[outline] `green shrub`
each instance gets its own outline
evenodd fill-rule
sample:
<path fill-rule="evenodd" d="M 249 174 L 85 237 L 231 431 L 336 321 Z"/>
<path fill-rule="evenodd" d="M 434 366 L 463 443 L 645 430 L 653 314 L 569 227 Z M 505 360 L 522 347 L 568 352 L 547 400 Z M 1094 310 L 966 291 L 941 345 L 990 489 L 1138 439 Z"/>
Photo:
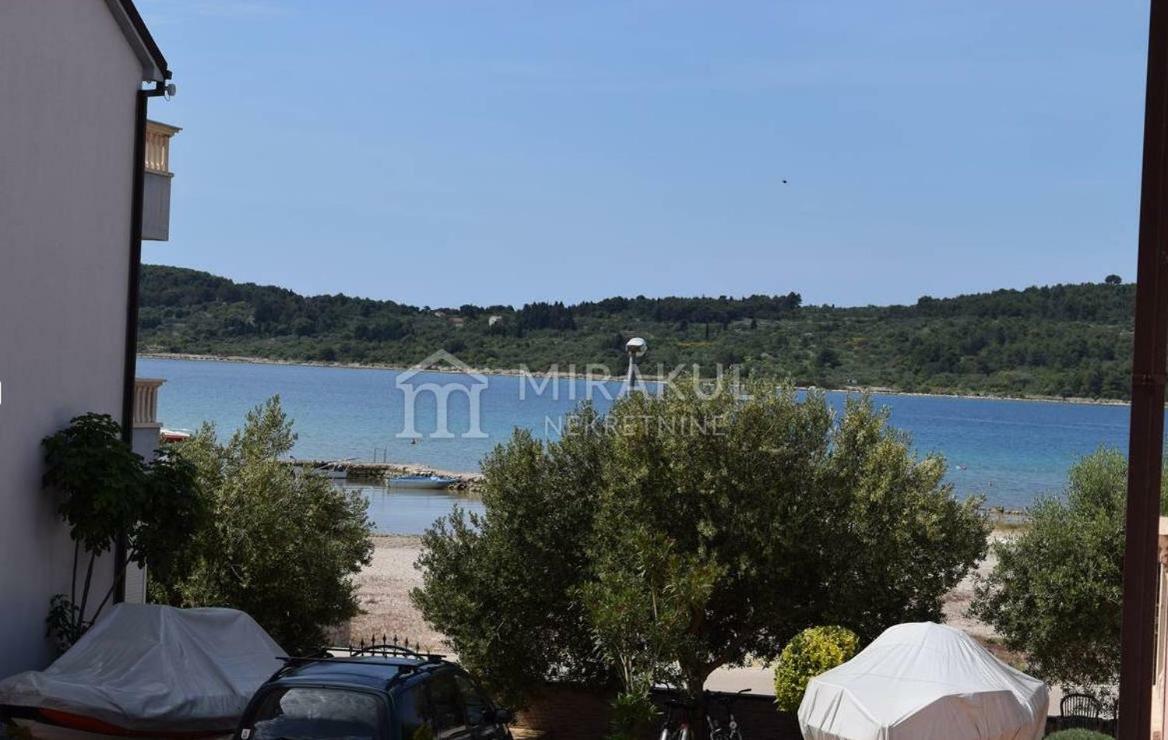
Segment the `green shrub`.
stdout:
<path fill-rule="evenodd" d="M 248 413 L 243 427 L 224 444 L 217 439 L 214 426 L 206 424 L 180 448 L 180 456 L 195 466 L 202 492 L 213 515 L 205 526 L 198 528 L 190 546 L 177 548 L 174 556 L 181 567 L 172 568 L 170 578 L 151 570 L 150 593 L 153 601 L 184 607 L 225 606 L 247 611 L 289 654 L 305 654 L 321 648 L 326 640 L 326 628 L 343 622 L 359 613 L 354 576 L 370 560 L 373 548 L 366 502 L 359 493 L 335 487 L 323 476 L 297 473 L 280 459 L 291 451 L 296 436 L 276 397 Z"/>
<path fill-rule="evenodd" d="M 849 660 L 857 652 L 859 640 L 858 636 L 848 629 L 837 626 L 822 626 L 805 629 L 794 637 L 783 649 L 774 672 L 775 678 L 776 702 L 782 711 L 795 712 L 801 702 L 809 680 Z"/>
<path fill-rule="evenodd" d="M 1047 740 L 1112 740 L 1112 736 L 1103 733 L 1082 729 L 1070 729 L 1057 732 L 1046 736 Z"/>

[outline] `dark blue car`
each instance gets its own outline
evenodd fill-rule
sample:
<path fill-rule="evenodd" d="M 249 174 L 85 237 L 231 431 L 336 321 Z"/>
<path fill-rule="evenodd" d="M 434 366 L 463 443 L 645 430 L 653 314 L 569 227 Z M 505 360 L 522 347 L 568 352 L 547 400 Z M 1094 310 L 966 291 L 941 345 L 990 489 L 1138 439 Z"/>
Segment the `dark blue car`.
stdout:
<path fill-rule="evenodd" d="M 417 740 L 458 739 L 511 740 L 507 725 L 512 719 L 511 712 L 498 708 L 462 668 L 437 656 L 426 656 L 395 648 L 379 648 L 372 655 L 368 651 L 344 657 L 292 659 L 255 693 L 234 735 L 240 740 Z"/>

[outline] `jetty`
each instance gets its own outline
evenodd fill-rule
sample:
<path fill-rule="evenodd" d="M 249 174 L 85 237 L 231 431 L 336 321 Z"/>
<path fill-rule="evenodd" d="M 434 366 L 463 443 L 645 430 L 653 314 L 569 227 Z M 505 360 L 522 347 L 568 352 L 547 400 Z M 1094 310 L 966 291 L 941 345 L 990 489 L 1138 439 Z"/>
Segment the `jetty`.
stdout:
<path fill-rule="evenodd" d="M 376 462 L 354 460 L 321 460 L 293 458 L 282 462 L 303 469 L 310 470 L 325 467 L 346 471 L 346 481 L 382 485 L 390 478 L 401 475 L 422 475 L 435 474 L 457 480 L 449 488 L 455 490 L 473 491 L 479 487 L 483 478 L 482 473 L 474 473 L 440 470 L 424 464 L 414 463 Z"/>

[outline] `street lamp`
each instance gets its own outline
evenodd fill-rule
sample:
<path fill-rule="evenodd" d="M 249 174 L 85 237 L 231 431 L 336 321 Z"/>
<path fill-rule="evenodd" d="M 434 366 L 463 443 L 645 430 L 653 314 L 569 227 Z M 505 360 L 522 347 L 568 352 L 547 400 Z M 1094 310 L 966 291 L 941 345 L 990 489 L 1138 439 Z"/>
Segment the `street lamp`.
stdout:
<path fill-rule="evenodd" d="M 637 359 L 646 353 L 647 349 L 647 342 L 643 338 L 637 337 L 629 339 L 625 346 L 626 351 L 629 357 L 629 362 L 626 381 L 626 386 L 630 392 L 635 386 L 637 374 L 636 367 Z"/>

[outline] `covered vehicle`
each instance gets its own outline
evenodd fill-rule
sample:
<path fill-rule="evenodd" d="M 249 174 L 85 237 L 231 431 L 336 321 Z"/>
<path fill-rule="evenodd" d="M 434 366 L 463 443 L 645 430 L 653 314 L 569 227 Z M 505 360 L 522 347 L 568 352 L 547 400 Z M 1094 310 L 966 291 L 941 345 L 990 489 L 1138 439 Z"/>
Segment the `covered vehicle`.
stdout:
<path fill-rule="evenodd" d="M 281 667 L 284 652 L 251 617 L 238 610 L 219 608 L 182 609 L 155 605 L 118 604 L 47 670 L 21 673 L 0 681 L 0 714 L 19 725 L 38 727 L 33 737 L 91 737 L 96 736 L 193 737 L 231 733 L 256 689 Z"/>
<path fill-rule="evenodd" d="M 810 680 L 797 715 L 804 737 L 811 740 L 915 740 L 929 738 L 996 740 L 1036 740 L 1044 735 L 1049 693 L 1044 683 L 1002 663 L 967 634 L 950 627 L 931 623 L 911 623 L 890 627 L 853 659 Z"/>

